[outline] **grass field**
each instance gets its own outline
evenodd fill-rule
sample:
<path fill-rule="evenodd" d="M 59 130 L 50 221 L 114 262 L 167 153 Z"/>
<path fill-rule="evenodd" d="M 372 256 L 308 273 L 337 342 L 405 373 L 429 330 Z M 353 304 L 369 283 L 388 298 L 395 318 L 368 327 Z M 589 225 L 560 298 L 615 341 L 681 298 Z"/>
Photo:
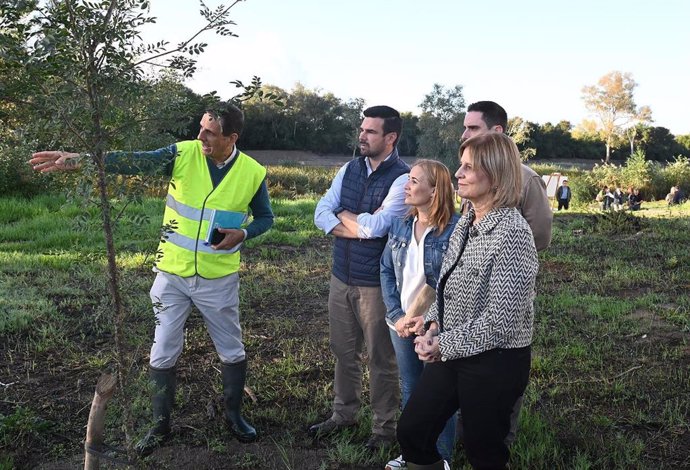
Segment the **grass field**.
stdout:
<path fill-rule="evenodd" d="M 660 203 L 647 205 L 636 215 L 577 210 L 555 214 L 552 246 L 541 254 L 532 371 L 517 441 L 512 450 L 512 469 L 690 469 L 690 203 L 670 210 Z M 246 399 L 246 413 L 262 434 L 259 442 L 241 446 L 226 435 L 220 413 L 220 375 L 217 357 L 198 314 L 188 320 L 184 353 L 178 364 L 179 379 L 172 441 L 139 465 L 143 468 L 320 469 L 380 469 L 393 453 L 370 455 L 364 449 L 369 427 L 369 411 L 363 408 L 359 427 L 318 443 L 307 437 L 306 427 L 328 415 L 332 396 L 333 361 L 328 348 L 327 300 L 331 241 L 312 226 L 315 195 L 297 195 L 272 201 L 277 217 L 274 229 L 244 247 L 241 277 L 241 314 L 250 365 L 249 383 L 255 397 Z M 84 209 L 60 196 L 45 196 L 29 200 L 0 198 L 0 414 L 0 469 L 79 468 L 89 407 L 97 378 L 113 364 L 111 313 L 105 285 L 103 244 L 97 210 Z M 163 204 L 159 198 L 128 205 L 116 226 L 116 240 L 128 313 L 127 327 L 132 383 L 116 395 L 109 408 L 107 441 L 123 447 L 122 409 L 129 406 L 141 432 L 148 424 L 148 395 L 145 384 L 147 356 L 154 324 L 148 296 Z M 462 449 L 458 444 L 454 468 L 467 468 Z"/>

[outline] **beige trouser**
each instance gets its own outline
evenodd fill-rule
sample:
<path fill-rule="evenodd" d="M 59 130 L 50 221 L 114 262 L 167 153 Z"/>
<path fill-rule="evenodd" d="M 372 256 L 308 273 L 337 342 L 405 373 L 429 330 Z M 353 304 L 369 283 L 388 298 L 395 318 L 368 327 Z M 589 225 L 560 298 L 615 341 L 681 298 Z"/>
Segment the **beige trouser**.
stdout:
<path fill-rule="evenodd" d="M 396 358 L 385 319 L 386 308 L 383 301 L 380 287 L 368 287 L 350 286 L 331 276 L 328 306 L 329 316 L 330 347 L 336 359 L 334 389 L 335 395 L 332 419 L 338 424 L 347 424 L 354 423 L 361 403 L 362 379 L 362 351 L 363 341 L 367 348 L 370 379 L 370 395 L 372 415 L 372 433 L 389 437 L 395 437 L 395 424 L 399 403 L 399 388 Z"/>

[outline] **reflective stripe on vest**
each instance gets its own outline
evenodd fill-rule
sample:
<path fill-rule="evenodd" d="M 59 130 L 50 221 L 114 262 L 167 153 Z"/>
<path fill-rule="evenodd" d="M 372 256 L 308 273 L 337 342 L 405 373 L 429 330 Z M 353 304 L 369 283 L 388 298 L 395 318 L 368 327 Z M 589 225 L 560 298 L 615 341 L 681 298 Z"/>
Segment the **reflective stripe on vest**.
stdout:
<path fill-rule="evenodd" d="M 162 255 L 156 266 L 160 270 L 184 277 L 199 275 L 210 280 L 238 272 L 240 264 L 240 251 L 232 253 L 228 250 L 215 250 L 204 243 L 207 234 L 211 210 L 237 212 L 246 214 L 249 210 L 249 204 L 264 179 L 266 169 L 242 152 L 238 152 L 233 165 L 218 185 L 214 188 L 211 180 L 206 157 L 202 154 L 200 141 L 177 142 L 178 155 L 175 160 L 172 177 L 169 185 L 163 224 L 172 228 L 158 246 Z"/>
<path fill-rule="evenodd" d="M 166 206 L 172 209 L 178 214 L 188 219 L 197 220 L 203 220 L 208 221 L 210 217 L 210 211 L 202 211 L 193 207 L 189 206 L 177 201 L 171 194 L 168 194 L 166 200 Z"/>
<path fill-rule="evenodd" d="M 192 251 L 199 251 L 204 253 L 215 254 L 231 253 L 231 250 L 218 250 L 211 248 L 212 247 L 201 240 L 197 241 L 191 238 L 187 237 L 175 232 L 173 232 L 167 235 L 166 241 L 182 248 Z"/>

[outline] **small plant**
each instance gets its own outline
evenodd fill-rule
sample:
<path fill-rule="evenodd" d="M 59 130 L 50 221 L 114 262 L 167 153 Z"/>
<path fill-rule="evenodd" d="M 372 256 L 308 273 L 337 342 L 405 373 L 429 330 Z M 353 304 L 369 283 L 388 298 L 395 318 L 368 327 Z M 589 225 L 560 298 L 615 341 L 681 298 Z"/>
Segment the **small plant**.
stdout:
<path fill-rule="evenodd" d="M 25 446 L 30 447 L 30 442 L 42 433 L 48 430 L 51 426 L 51 424 L 37 416 L 34 412 L 28 408 L 20 406 L 15 409 L 13 413 L 7 416 L 0 414 L 0 443 L 3 447 L 12 445 L 16 447 Z"/>
<path fill-rule="evenodd" d="M 626 211 L 606 211 L 601 213 L 596 214 L 593 219 L 591 229 L 592 233 L 611 234 L 625 234 L 636 233 L 640 231 L 642 227 L 642 223 L 641 219 Z"/>

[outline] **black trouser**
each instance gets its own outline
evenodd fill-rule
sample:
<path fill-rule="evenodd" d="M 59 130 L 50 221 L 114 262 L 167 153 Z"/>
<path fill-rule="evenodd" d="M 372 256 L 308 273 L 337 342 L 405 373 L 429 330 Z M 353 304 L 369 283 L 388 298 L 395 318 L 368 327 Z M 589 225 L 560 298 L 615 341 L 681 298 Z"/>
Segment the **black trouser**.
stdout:
<path fill-rule="evenodd" d="M 569 207 L 569 201 L 566 199 L 558 199 L 558 209 L 559 211 L 563 208 L 567 210 Z"/>
<path fill-rule="evenodd" d="M 463 419 L 465 448 L 468 460 L 474 469 L 504 469 L 509 459 L 509 451 L 503 440 L 509 432 L 511 411 L 516 400 L 524 393 L 529 377 L 531 350 L 530 346 L 517 349 L 495 349 L 467 358 L 427 364 L 400 418 L 397 429 L 397 435 L 404 461 L 425 465 L 437 462 L 440 458 L 436 446 L 437 439 L 449 417 L 459 408 Z"/>

